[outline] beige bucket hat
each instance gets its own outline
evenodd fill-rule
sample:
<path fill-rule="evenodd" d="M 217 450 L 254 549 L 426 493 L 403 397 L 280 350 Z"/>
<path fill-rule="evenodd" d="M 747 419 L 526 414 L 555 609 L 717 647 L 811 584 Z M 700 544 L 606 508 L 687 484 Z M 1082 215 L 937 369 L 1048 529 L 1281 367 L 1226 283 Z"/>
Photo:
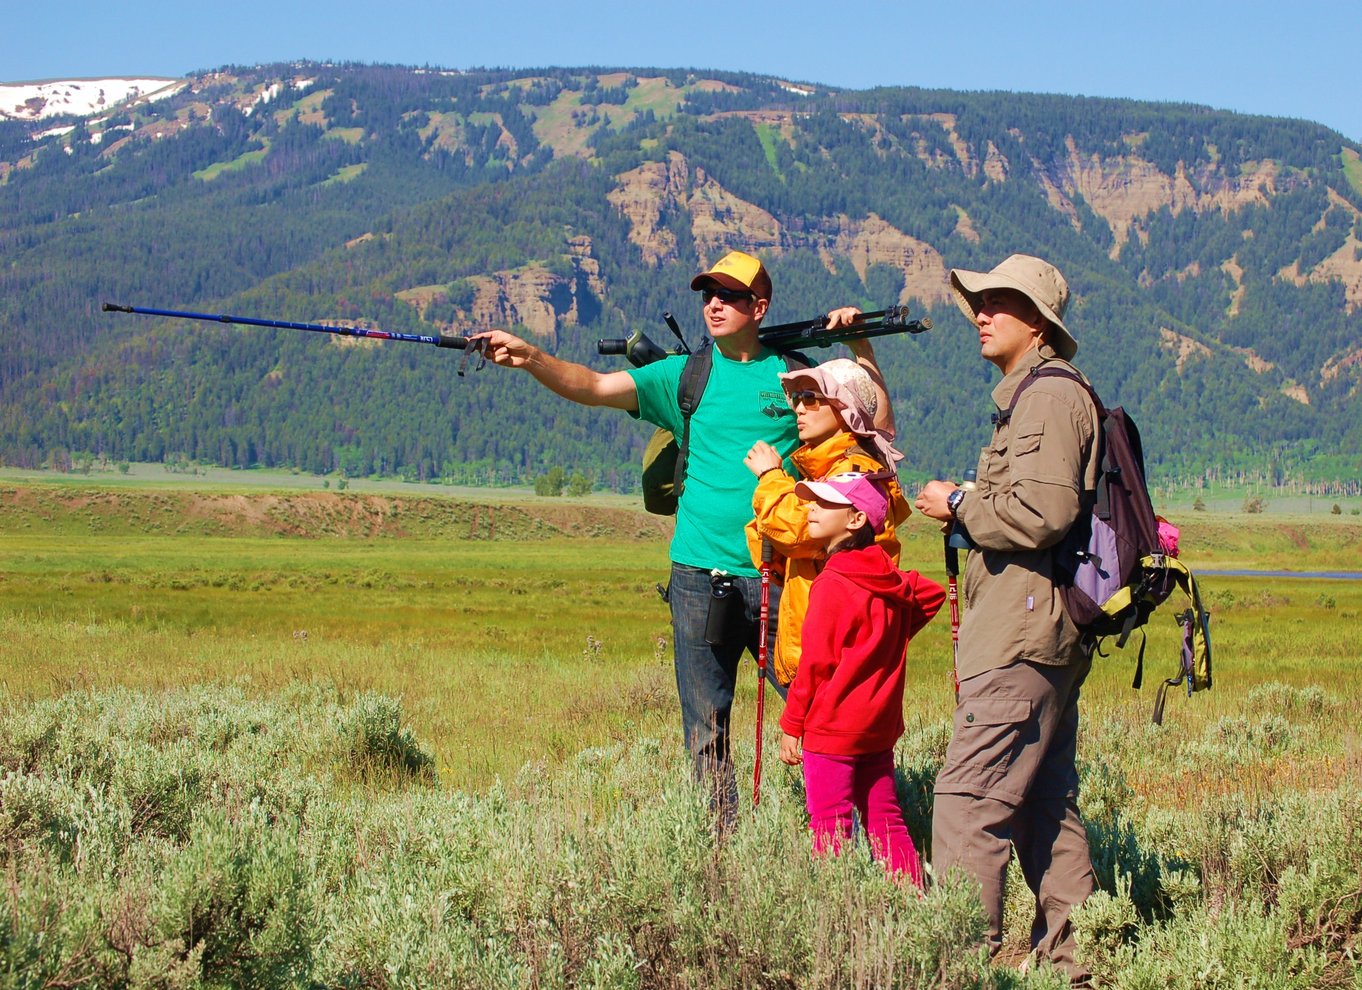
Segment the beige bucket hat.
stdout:
<path fill-rule="evenodd" d="M 1012 289 L 1025 295 L 1057 330 L 1052 343 L 1056 352 L 1065 360 L 1071 360 L 1078 347 L 1076 339 L 1064 324 L 1062 319 L 1070 298 L 1070 291 L 1066 281 L 1058 269 L 1042 259 L 1022 254 L 1014 254 L 986 273 L 953 268 L 950 274 L 950 282 L 958 305 L 972 323 L 976 323 L 982 292 L 991 289 Z"/>

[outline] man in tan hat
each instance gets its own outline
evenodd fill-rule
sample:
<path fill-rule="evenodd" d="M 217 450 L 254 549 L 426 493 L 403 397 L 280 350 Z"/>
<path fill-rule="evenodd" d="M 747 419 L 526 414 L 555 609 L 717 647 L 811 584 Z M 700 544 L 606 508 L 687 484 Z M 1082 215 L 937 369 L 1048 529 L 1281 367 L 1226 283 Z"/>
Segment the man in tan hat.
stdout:
<path fill-rule="evenodd" d="M 977 490 L 968 491 L 941 480 L 927 483 L 915 504 L 927 516 L 964 527 L 973 544 L 964 575 L 954 730 L 935 788 L 932 861 L 938 877 L 957 866 L 980 880 L 988 922 L 988 946 L 995 954 L 1001 946 L 1005 878 L 1012 846 L 1037 903 L 1031 936 L 1034 958 L 1052 962 L 1079 984 L 1089 975 L 1076 960 L 1069 914 L 1095 888 L 1086 835 L 1078 810 L 1075 759 L 1079 690 L 1090 668 L 1091 653 L 1065 612 L 1051 577 L 1051 549 L 1078 518 L 1082 495 L 1096 486 L 1099 415 L 1084 388 L 1068 378 L 1042 377 L 1026 388 L 1009 417 L 1004 414 L 1022 380 L 1044 362 L 1072 369 L 1077 342 L 1063 321 L 1070 290 L 1058 269 L 1039 258 L 1014 254 L 988 273 L 952 270 L 951 283 L 958 305 L 978 331 L 980 353 L 1004 375 L 991 394 L 997 414 L 992 439 L 980 455 Z"/>
<path fill-rule="evenodd" d="M 795 419 L 785 400 L 780 374 L 788 370 L 784 357 L 762 346 L 758 334 L 772 297 L 771 278 L 759 258 L 732 250 L 690 283 L 703 299 L 702 317 L 713 344 L 711 372 L 699 404 L 690 419 L 687 464 L 670 551 L 672 567 L 668 594 L 672 613 L 675 667 L 685 739 L 693 758 L 697 777 L 708 783 L 721 824 L 736 823 L 737 785 L 729 750 L 728 731 L 738 665 L 744 650 L 758 651 L 760 581 L 747 550 L 744 528 L 750 517 L 756 479 L 742 464 L 753 443 L 764 440 L 786 457 L 800 444 Z M 677 392 L 687 357 L 677 355 L 629 370 L 602 372 L 557 358 L 501 329 L 474 335 L 488 341 L 488 358 L 498 365 L 522 368 L 555 393 L 583 405 L 615 407 L 681 436 L 684 428 Z M 893 417 L 869 340 L 848 344 L 880 391 L 877 426 L 892 431 Z M 717 643 L 706 636 L 716 573 L 722 575 L 731 617 Z M 830 328 L 856 321 L 857 311 L 849 308 L 829 313 Z M 778 589 L 771 589 L 771 616 L 778 613 Z"/>

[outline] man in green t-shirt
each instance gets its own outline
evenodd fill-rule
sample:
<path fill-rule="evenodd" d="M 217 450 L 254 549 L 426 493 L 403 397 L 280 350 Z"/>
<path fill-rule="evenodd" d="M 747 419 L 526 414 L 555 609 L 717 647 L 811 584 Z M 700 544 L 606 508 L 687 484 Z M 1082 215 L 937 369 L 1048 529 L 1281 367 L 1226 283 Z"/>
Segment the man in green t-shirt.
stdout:
<path fill-rule="evenodd" d="M 743 527 L 751 517 L 756 479 L 742 462 L 755 441 L 766 441 L 786 456 L 800 444 L 795 419 L 786 402 L 779 374 L 788 369 L 782 356 L 762 346 L 757 335 L 770 304 L 772 283 L 763 263 L 749 254 L 733 250 L 692 281 L 691 289 L 702 293 L 704 323 L 713 343 L 712 370 L 703 395 L 691 418 L 686 475 L 670 550 L 672 565 L 669 594 L 673 626 L 675 667 L 686 744 L 693 758 L 697 779 L 710 783 L 713 806 L 726 826 L 736 821 L 737 785 L 729 752 L 728 729 L 738 665 L 744 649 L 756 655 L 759 644 L 760 579 L 748 551 Z M 686 357 L 680 354 L 634 369 L 606 373 L 559 359 L 503 330 L 492 330 L 474 336 L 487 341 L 487 358 L 501 366 L 522 368 L 555 393 L 584 405 L 613 407 L 681 435 L 682 425 L 677 392 Z M 880 393 L 878 426 L 893 431 L 892 415 L 869 339 L 848 344 L 858 362 L 869 371 Z M 731 614 L 720 643 L 707 642 L 705 633 L 716 581 L 723 579 Z M 855 322 L 857 311 L 848 307 L 829 313 L 829 328 Z M 779 588 L 771 588 L 770 616 L 777 615 Z"/>

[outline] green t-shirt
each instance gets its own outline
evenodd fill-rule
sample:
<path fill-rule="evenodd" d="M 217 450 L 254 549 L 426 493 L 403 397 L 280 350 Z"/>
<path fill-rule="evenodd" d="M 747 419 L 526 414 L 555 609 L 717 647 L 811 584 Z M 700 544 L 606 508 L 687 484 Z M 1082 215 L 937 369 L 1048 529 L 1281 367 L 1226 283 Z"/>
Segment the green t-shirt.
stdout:
<path fill-rule="evenodd" d="M 669 556 L 675 563 L 749 576 L 757 575 L 747 548 L 743 527 L 753 516 L 752 500 L 757 480 L 742 461 L 756 440 L 765 440 L 786 457 L 800 445 L 795 418 L 786 401 L 778 375 L 786 370 L 785 358 L 772 351 L 746 363 L 728 359 L 714 347 L 711 374 L 691 423 L 686 479 L 678 510 Z M 630 371 L 638 394 L 638 417 L 681 436 L 683 427 L 676 394 L 687 357 L 673 356 Z"/>

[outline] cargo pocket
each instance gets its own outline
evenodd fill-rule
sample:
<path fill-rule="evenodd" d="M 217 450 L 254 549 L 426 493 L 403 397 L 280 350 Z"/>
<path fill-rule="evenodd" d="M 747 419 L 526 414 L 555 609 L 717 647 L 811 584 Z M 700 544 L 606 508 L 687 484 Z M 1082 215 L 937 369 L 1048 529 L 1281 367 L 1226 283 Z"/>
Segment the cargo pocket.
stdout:
<path fill-rule="evenodd" d="M 1014 452 L 1015 456 L 1022 456 L 1039 451 L 1044 432 L 1044 421 L 1032 421 L 1019 424 L 1015 427 Z"/>
<path fill-rule="evenodd" d="M 954 718 L 954 732 L 947 749 L 944 766 L 935 789 L 944 793 L 986 794 L 1004 776 L 1023 744 L 1023 726 L 1030 720 L 1032 707 L 1030 699 L 994 697 L 969 700 L 958 706 Z"/>

